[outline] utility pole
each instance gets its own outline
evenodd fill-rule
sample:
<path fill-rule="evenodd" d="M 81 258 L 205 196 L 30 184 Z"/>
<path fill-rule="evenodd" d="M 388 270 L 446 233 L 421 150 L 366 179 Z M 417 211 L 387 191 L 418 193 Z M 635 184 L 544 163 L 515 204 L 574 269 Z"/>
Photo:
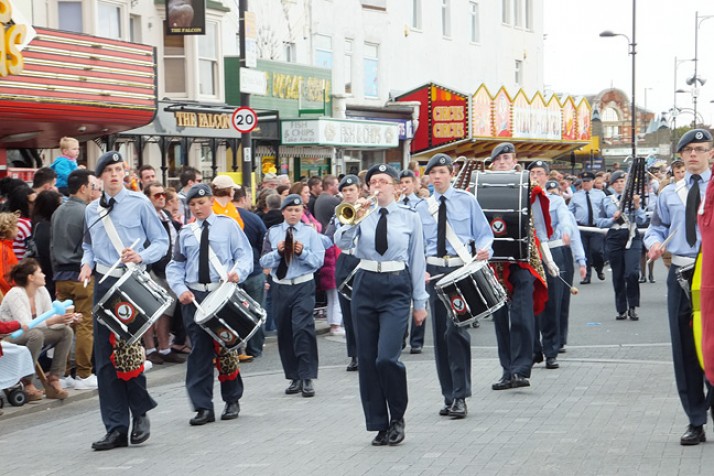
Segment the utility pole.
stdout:
<path fill-rule="evenodd" d="M 251 133 L 241 133 L 242 166 L 242 181 L 244 187 L 250 187 L 253 167 L 253 150 L 252 146 Z M 248 9 L 248 0 L 239 0 L 239 16 L 240 42 L 239 46 L 240 50 L 240 67 L 244 68 L 248 67 L 247 62 L 246 33 L 246 13 Z M 241 107 L 250 107 L 250 94 L 240 92 L 240 97 Z"/>

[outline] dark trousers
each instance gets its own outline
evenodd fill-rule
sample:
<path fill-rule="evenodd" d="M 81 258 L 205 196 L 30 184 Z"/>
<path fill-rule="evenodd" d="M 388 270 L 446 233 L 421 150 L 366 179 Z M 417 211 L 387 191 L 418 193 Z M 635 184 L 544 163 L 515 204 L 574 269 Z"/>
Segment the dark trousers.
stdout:
<path fill-rule="evenodd" d="M 706 380 L 698 361 L 692 329 L 692 310 L 690 300 L 676 279 L 676 272 L 680 267 L 671 264 L 668 275 L 667 280 L 668 297 L 667 295 L 669 322 L 672 346 L 673 360 L 676 383 L 681 403 L 690 423 L 697 426 L 706 424 L 707 418 L 707 411 L 711 403 L 711 386 Z"/>
<path fill-rule="evenodd" d="M 533 311 L 533 293 L 535 277 L 527 270 L 515 264 L 509 264 L 509 281 L 513 287 L 510 302 L 495 312 L 493 316 L 497 342 L 499 360 L 503 370 L 503 378 L 510 379 L 514 373 L 527 378 L 531 373 L 535 335 L 535 319 Z"/>
<path fill-rule="evenodd" d="M 292 380 L 317 378 L 318 368 L 318 355 L 313 312 L 315 304 L 315 281 L 310 281 L 294 285 L 285 285 L 276 283 L 272 284 L 272 297 L 273 313 L 277 329 L 278 348 L 284 372 L 286 378 Z"/>
<path fill-rule="evenodd" d="M 639 233 L 633 238 L 630 249 L 626 249 L 629 234 L 629 230 L 625 229 L 614 230 L 610 229 L 606 236 L 606 248 L 608 260 L 612 269 L 612 280 L 615 293 L 616 310 L 619 314 L 623 314 L 630 308 L 639 307 L 640 303 L 639 277 L 640 273 L 640 256 L 642 248 L 642 241 Z"/>
<path fill-rule="evenodd" d="M 110 359 L 113 349 L 109 339 L 111 332 L 107 327 L 95 320 L 93 328 L 95 368 L 98 384 L 98 390 L 101 416 L 107 432 L 117 431 L 127 434 L 129 429 L 129 418 L 130 414 L 135 417 L 141 416 L 158 405 L 149 394 L 146 387 L 146 379 L 143 373 L 138 376 L 127 381 L 118 378 L 115 368 Z M 109 277 L 100 285 L 99 280 L 104 276 L 95 272 L 95 287 L 94 302 L 95 306 L 116 282 L 116 278 Z"/>
<path fill-rule="evenodd" d="M 436 294 L 435 287 L 435 281 L 431 281 L 427 286 L 430 299 L 435 356 L 437 371 L 445 404 L 451 404 L 454 399 L 463 399 L 471 396 L 471 354 L 469 326 L 459 327 L 455 325 L 446 308 Z M 456 268 L 443 267 L 432 265 L 427 265 L 427 272 L 432 276 L 440 274 L 453 272 Z"/>
<path fill-rule="evenodd" d="M 581 238 L 586 258 L 586 262 L 587 270 L 586 279 L 590 279 L 592 266 L 598 272 L 602 271 L 604 264 L 604 238 L 602 234 L 595 232 L 587 232 L 583 231 L 581 234 Z"/>
<path fill-rule="evenodd" d="M 272 276 L 268 275 L 266 278 L 266 283 L 268 284 L 268 288 L 265 294 L 263 303 L 263 307 L 266 312 L 265 332 L 271 332 L 276 330 L 272 301 L 273 291 L 272 293 L 273 283 Z"/>
<path fill-rule="evenodd" d="M 568 286 L 564 286 L 561 303 L 560 318 L 560 347 L 564 347 L 567 343 L 568 328 L 569 320 L 569 312 L 571 296 L 570 290 Z M 573 285 L 574 277 L 574 263 L 572 251 L 570 246 L 563 246 L 564 264 L 564 269 L 561 270 L 561 275 L 570 287 Z"/>
<path fill-rule="evenodd" d="M 361 270 L 355 275 L 352 304 L 352 314 L 354 318 L 359 366 L 360 395 L 368 431 L 379 431 L 388 430 L 390 422 L 404 417 L 408 401 L 406 368 L 400 360 L 402 338 L 406 330 L 410 315 L 410 308 L 412 289 L 410 273 L 406 269 L 398 272 L 386 273 L 378 273 Z"/>
<path fill-rule="evenodd" d="M 193 303 L 186 305 L 182 305 L 184 325 L 192 343 L 192 350 L 187 359 L 186 386 L 194 411 L 205 410 L 213 410 L 214 365 L 213 361 L 216 356 L 215 340 L 194 321 L 194 316 L 196 309 Z M 228 403 L 238 401 L 242 396 L 244 388 L 240 372 L 236 379 L 220 382 L 222 400 Z M 197 302 L 201 303 L 209 293 L 192 290 Z"/>
<path fill-rule="evenodd" d="M 338 298 L 343 318 L 343 324 L 345 331 L 347 354 L 350 357 L 356 357 L 356 340 L 353 319 L 351 309 L 351 301 L 347 299 L 338 292 Z M 341 253 L 337 259 L 335 271 L 335 280 L 338 290 L 341 285 L 358 265 L 360 260 L 352 255 Z"/>
<path fill-rule="evenodd" d="M 265 289 L 265 275 L 261 272 L 247 278 L 241 285 L 241 286 L 249 296 L 259 304 L 262 305 L 264 299 Z M 262 326 L 260 326 L 256 332 L 248 341 L 246 347 L 246 354 L 259 358 L 262 354 L 265 337 Z"/>
<path fill-rule="evenodd" d="M 561 346 L 560 341 L 560 314 L 564 285 L 560 278 L 551 276 L 546 269 L 546 274 L 548 290 L 548 301 L 543 312 L 536 317 L 535 349 L 536 353 L 542 352 L 548 358 L 553 358 L 557 357 L 558 351 Z M 551 248 L 551 254 L 555 263 L 561 271 L 565 268 L 563 250 L 563 246 L 555 248 Z"/>

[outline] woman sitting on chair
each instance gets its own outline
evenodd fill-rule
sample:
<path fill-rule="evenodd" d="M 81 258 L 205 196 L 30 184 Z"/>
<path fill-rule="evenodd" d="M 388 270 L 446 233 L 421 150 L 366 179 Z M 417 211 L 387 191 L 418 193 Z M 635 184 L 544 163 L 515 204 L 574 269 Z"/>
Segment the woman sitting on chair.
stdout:
<path fill-rule="evenodd" d="M 79 316 L 73 313 L 62 315 L 54 315 L 36 327 L 25 332 L 16 339 L 8 339 L 7 342 L 25 346 L 30 350 L 34 363 L 38 360 L 44 346 L 54 347 L 54 354 L 51 369 L 44 383 L 45 395 L 52 399 L 64 399 L 69 395 L 61 387 L 60 378 L 64 376 L 68 355 L 73 341 L 73 332 L 69 325 Z M 34 318 L 52 309 L 52 303 L 49 293 L 45 287 L 45 275 L 36 259 L 26 258 L 13 267 L 10 276 L 15 285 L 8 291 L 0 305 L 0 321 L 17 321 L 22 325 L 29 325 Z M 22 379 L 29 402 L 42 399 L 42 392 L 34 386 L 31 375 Z"/>

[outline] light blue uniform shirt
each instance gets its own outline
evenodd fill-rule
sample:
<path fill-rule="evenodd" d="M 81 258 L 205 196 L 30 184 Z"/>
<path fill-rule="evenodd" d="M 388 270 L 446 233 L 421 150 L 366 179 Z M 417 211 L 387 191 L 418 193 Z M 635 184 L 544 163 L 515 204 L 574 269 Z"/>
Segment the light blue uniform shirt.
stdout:
<path fill-rule="evenodd" d="M 619 193 L 614 195 L 608 196 L 603 200 L 603 211 L 601 217 L 598 218 L 596 222 L 598 227 L 603 228 L 609 228 L 616 224 L 613 215 L 619 210 L 619 206 L 613 201 L 613 197 L 618 200 L 618 204 L 620 199 Z M 647 219 L 646 213 L 642 207 L 641 207 L 634 212 L 636 224 L 642 226 L 646 223 Z"/>
<path fill-rule="evenodd" d="M 701 245 L 701 235 L 697 226 L 697 241 L 693 247 L 689 246 L 686 237 L 685 205 L 686 199 L 686 193 L 684 203 L 677 193 L 677 183 L 663 188 L 659 193 L 654 216 L 644 238 L 645 247 L 649 248 L 655 243 L 662 243 L 672 231 L 677 230 L 675 235 L 666 247 L 673 255 L 695 258 Z M 699 175 L 703 178 L 699 183 L 700 194 L 703 200 L 712 172 L 708 169 Z M 692 186 L 691 173 L 687 171 L 684 179 L 688 189 Z"/>
<path fill-rule="evenodd" d="M 200 238 L 196 238 L 194 231 L 196 225 L 199 229 L 199 237 L 202 230 L 203 222 L 207 221 L 209 225 L 209 245 L 222 265 L 226 273 L 234 271 L 238 274 L 239 282 L 244 281 L 251 273 L 254 267 L 252 247 L 247 237 L 234 219 L 223 215 L 210 214 L 205 220 L 198 220 L 191 224 L 185 225 L 179 232 L 174 248 L 173 256 L 166 268 L 166 278 L 171 289 L 178 296 L 188 290 L 187 284 L 199 283 L 199 275 Z M 220 281 L 220 275 L 209 259 L 210 282 L 215 283 Z"/>
<path fill-rule="evenodd" d="M 325 248 L 322 236 L 316 232 L 314 228 L 300 221 L 294 225 L 293 242 L 300 241 L 303 245 L 303 250 L 300 255 L 294 254 L 284 279 L 294 279 L 307 274 L 313 273 L 323 266 L 325 253 Z M 290 225 L 286 222 L 270 227 L 264 241 L 263 252 L 260 263 L 263 268 L 270 268 L 273 279 L 278 280 L 276 273 L 282 257 L 277 251 L 278 243 L 285 240 L 287 230 Z"/>
<path fill-rule="evenodd" d="M 568 205 L 568 210 L 574 214 L 577 224 L 587 226 L 588 224 L 588 210 L 586 193 L 584 190 L 580 190 L 574 193 Z M 602 216 L 603 206 L 603 201 L 607 196 L 600 190 L 593 188 L 589 193 L 591 203 L 593 212 L 593 227 L 598 217 Z"/>
<path fill-rule="evenodd" d="M 571 238 L 570 245 L 569 245 L 573 254 L 574 259 L 579 265 L 584 266 L 586 265 L 586 259 L 584 249 L 581 238 L 580 233 L 574 233 L 569 237 Z M 568 213 L 570 220 L 570 226 L 577 229 L 577 223 L 574 215 L 570 211 Z"/>
<path fill-rule="evenodd" d="M 168 237 L 153 206 L 147 197 L 140 193 L 123 189 L 114 197 L 115 203 L 109 215 L 120 240 L 124 247 L 128 247 L 138 239 L 138 243 L 133 249 L 138 252 L 144 265 L 159 261 L 166 253 L 168 249 Z M 86 264 L 93 268 L 97 262 L 108 267 L 112 266 L 120 257 L 109 237 L 98 212 L 99 198 L 89 204 L 85 210 L 85 237 L 82 245 L 84 253 L 81 263 Z M 144 246 L 148 241 L 149 247 Z"/>
<path fill-rule="evenodd" d="M 471 252 L 470 243 L 473 239 L 477 251 L 482 250 L 488 250 L 490 258 L 493 254 L 492 245 L 494 240 L 494 236 L 489 223 L 484 214 L 477 200 L 473 194 L 450 186 L 443 195 L 446 197 L 447 217 L 447 223 L 451 226 L 459 241 Z M 437 256 L 437 236 L 438 226 L 437 222 L 438 212 L 434 215 L 429 214 L 428 203 L 424 213 L 421 209 L 419 213 L 422 218 L 424 231 L 426 256 Z M 457 256 L 456 252 L 447 238 L 446 243 L 446 251 L 449 256 Z M 435 191 L 433 196 L 439 206 L 441 194 Z"/>
<path fill-rule="evenodd" d="M 549 193 L 547 194 L 549 201 L 549 210 L 551 218 L 551 226 L 553 230 L 550 240 L 555 240 L 562 239 L 565 234 L 571 237 L 575 234 L 569 216 L 570 214 L 563 198 L 557 194 Z"/>
<path fill-rule="evenodd" d="M 421 222 L 419 215 L 409 208 L 393 202 L 386 207 L 387 211 L 388 248 L 384 255 L 380 255 L 375 248 L 375 232 L 380 215 L 378 208 L 356 226 L 341 226 L 335 233 L 335 242 L 339 248 L 346 250 L 355 248 L 355 240 L 357 240 L 354 256 L 360 259 L 376 261 L 396 261 L 405 262 L 411 274 L 412 286 L 412 298 L 415 309 L 425 309 L 429 297 L 425 287 L 426 264 L 424 254 L 423 234 Z"/>
<path fill-rule="evenodd" d="M 409 200 L 405 204 L 404 201 L 405 197 L 401 197 L 398 203 L 401 205 L 405 205 L 414 210 L 426 203 L 425 199 L 418 197 L 414 192 L 406 197 Z"/>

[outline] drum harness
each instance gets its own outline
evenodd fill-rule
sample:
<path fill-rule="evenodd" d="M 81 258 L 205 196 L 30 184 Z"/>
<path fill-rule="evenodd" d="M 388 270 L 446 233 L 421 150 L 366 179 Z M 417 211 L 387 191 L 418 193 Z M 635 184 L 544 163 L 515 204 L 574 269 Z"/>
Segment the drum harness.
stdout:
<path fill-rule="evenodd" d="M 471 255 L 465 245 L 461 243 L 447 219 L 446 226 L 446 238 L 462 261 L 464 266 L 474 260 L 474 256 Z M 438 218 L 437 218 L 439 206 L 437 203 L 435 196 L 432 195 L 427 201 L 429 212 L 438 224 Z"/>

